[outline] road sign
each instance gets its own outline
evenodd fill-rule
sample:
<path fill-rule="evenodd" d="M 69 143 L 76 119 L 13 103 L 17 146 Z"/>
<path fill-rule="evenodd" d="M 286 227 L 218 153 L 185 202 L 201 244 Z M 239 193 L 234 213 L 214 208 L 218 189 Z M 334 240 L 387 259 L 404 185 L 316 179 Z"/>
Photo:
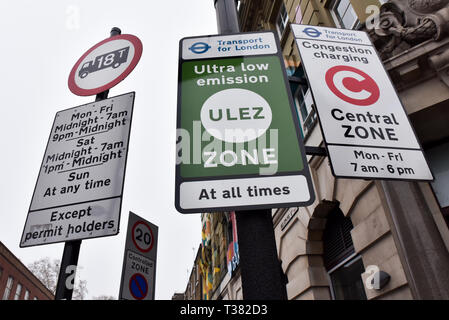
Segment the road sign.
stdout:
<path fill-rule="evenodd" d="M 107 90 L 115 86 L 130 74 L 139 61 L 142 54 L 142 42 L 134 35 L 125 34 L 123 35 L 118 35 L 105 39 L 88 50 L 76 63 L 72 69 L 68 81 L 69 88 L 74 94 L 82 96 L 94 95 Z"/>
<path fill-rule="evenodd" d="M 292 24 L 292 28 L 314 100 L 334 175 L 339 177 L 358 178 L 414 180 L 434 180 L 432 175 L 421 148 L 405 111 L 391 81 L 367 34 L 361 31 L 339 29 Z"/>
<path fill-rule="evenodd" d="M 129 300 L 154 300 L 157 247 L 158 228 L 157 226 L 130 212 L 129 217 L 126 241 L 122 275 L 119 298 Z"/>
<path fill-rule="evenodd" d="M 135 246 L 139 251 L 144 253 L 149 252 L 152 248 L 154 244 L 154 236 L 150 226 L 144 221 L 138 221 L 133 225 L 132 230 L 132 239 Z"/>
<path fill-rule="evenodd" d="M 208 211 L 240 210 L 309 205 L 315 200 L 307 162 L 297 120 L 295 107 L 287 87 L 287 80 L 278 41 L 274 32 L 256 32 L 226 35 L 185 38 L 180 41 L 178 92 L 178 116 L 177 123 L 178 133 L 175 204 L 178 211 L 185 213 Z"/>
<path fill-rule="evenodd" d="M 119 232 L 119 225 L 124 176 L 125 172 L 132 115 L 135 93 L 131 92 L 126 94 L 60 111 L 56 114 L 31 202 L 20 245 L 22 247 L 59 242 L 114 235 Z"/>
<path fill-rule="evenodd" d="M 132 275 L 130 280 L 129 283 L 129 290 L 134 299 L 139 300 L 143 300 L 148 294 L 148 283 L 146 279 L 142 274 L 137 273 Z"/>

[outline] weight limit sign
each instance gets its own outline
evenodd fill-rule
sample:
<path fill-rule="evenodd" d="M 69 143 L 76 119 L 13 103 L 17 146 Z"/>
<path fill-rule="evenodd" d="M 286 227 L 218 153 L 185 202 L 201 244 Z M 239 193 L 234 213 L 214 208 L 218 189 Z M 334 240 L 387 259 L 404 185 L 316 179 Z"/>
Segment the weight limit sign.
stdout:
<path fill-rule="evenodd" d="M 99 42 L 82 55 L 73 67 L 69 76 L 68 83 L 69 88 L 75 95 L 85 96 L 94 95 L 112 88 L 128 76 L 133 70 L 139 61 L 142 54 L 143 48 L 141 41 L 135 35 L 125 34 L 111 37 Z"/>

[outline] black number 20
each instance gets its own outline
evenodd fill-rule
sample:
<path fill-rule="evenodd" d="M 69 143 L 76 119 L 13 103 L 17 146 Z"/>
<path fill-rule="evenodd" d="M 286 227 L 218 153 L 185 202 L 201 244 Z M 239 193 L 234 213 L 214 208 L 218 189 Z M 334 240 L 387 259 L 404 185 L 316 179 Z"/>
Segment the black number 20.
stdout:
<path fill-rule="evenodd" d="M 141 229 L 136 229 L 137 236 L 136 237 L 136 238 L 138 241 L 143 241 L 146 245 L 149 245 L 151 242 L 151 234 L 147 232 L 144 233 Z M 143 236 L 143 240 L 142 240 L 142 236 Z"/>

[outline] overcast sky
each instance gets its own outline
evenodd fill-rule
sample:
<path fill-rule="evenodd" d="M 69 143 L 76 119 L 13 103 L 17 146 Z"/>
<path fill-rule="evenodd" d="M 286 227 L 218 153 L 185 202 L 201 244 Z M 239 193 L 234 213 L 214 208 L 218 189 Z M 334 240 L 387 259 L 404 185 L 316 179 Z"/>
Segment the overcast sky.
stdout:
<path fill-rule="evenodd" d="M 1 109 L 0 144 L 2 152 L 0 159 L 1 176 L 0 191 L 0 240 L 26 265 L 42 257 L 61 259 L 64 247 L 63 243 L 19 249 L 19 242 L 54 116 L 57 111 L 94 101 L 95 97 L 78 97 L 69 91 L 67 81 L 70 70 L 82 54 L 95 44 L 108 37 L 112 26 L 120 27 L 123 34 L 134 34 L 143 42 L 143 55 L 135 70 L 122 82 L 110 90 L 109 97 L 132 91 L 136 92 L 125 183 L 120 232 L 117 236 L 86 240 L 81 245 L 78 276 L 87 281 L 88 297 L 106 294 L 118 297 L 128 216 L 128 212 L 132 211 L 159 226 L 156 290 L 156 299 L 170 299 L 174 292 L 184 292 L 195 254 L 201 240 L 200 214 L 182 215 L 176 211 L 174 205 L 175 145 L 178 52 L 179 40 L 183 37 L 217 33 L 215 12 L 212 0 L 143 1 L 139 0 L 117 1 L 16 0 L 0 2 L 0 26 L 2 31 L 0 97 Z"/>

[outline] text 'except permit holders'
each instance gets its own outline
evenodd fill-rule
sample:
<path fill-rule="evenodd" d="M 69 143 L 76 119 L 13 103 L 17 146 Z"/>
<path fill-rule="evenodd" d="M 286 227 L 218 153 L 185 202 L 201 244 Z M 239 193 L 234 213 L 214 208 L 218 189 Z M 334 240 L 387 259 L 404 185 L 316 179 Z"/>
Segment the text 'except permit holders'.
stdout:
<path fill-rule="evenodd" d="M 111 235 L 118 234 L 121 198 L 115 198 L 106 200 L 86 203 L 42 210 L 29 213 L 25 226 L 20 246 L 22 247 L 66 241 L 68 239 L 72 240 Z"/>

